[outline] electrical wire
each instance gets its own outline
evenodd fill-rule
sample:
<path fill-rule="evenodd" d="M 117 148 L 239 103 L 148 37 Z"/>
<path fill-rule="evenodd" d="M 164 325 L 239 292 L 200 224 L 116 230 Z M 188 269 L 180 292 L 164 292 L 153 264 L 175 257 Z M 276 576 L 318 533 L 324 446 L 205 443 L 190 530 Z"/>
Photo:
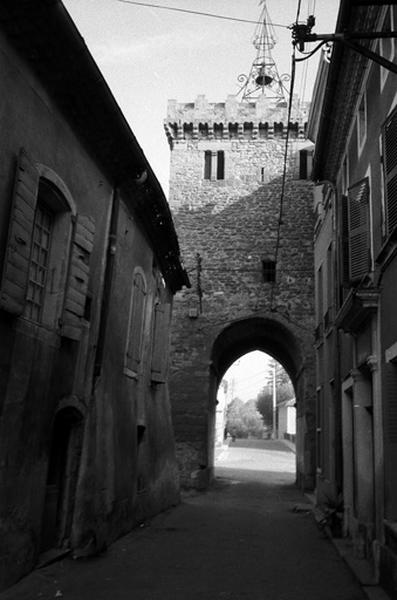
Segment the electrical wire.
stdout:
<path fill-rule="evenodd" d="M 291 59 L 291 74 L 289 100 L 287 122 L 287 130 L 285 142 L 285 146 L 283 164 L 282 184 L 280 198 L 280 203 L 278 223 L 276 245 L 274 257 L 275 264 L 277 270 L 277 265 L 280 245 L 281 231 L 286 183 L 288 161 L 289 141 L 290 127 L 293 97 L 294 86 L 295 82 L 295 73 L 296 69 L 295 58 L 295 49 L 294 47 Z M 274 293 L 275 287 L 275 281 L 272 285 L 270 300 L 270 310 L 273 310 Z M 299 0 L 298 13 L 300 9 L 300 2 Z"/>
<path fill-rule="evenodd" d="M 296 23 L 298 23 L 301 9 L 301 0 L 298 0 L 297 10 L 296 17 Z"/>
<path fill-rule="evenodd" d="M 208 17 L 225 20 L 243 23 L 253 24 L 257 24 L 257 21 L 247 19 L 231 17 L 226 15 L 221 15 L 213 13 L 209 13 L 184 9 L 173 7 L 149 3 L 139 2 L 132 0 L 116 0 L 116 1 L 127 4 L 146 7 L 162 9 L 170 11 L 178 12 L 200 16 Z M 289 26 L 281 24 L 274 24 L 273 22 L 273 26 L 288 29 Z"/>

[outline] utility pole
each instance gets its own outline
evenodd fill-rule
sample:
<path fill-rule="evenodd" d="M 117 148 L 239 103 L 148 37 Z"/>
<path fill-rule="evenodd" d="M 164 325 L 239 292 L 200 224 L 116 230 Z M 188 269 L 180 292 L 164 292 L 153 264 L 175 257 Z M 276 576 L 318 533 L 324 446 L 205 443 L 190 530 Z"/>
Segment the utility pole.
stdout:
<path fill-rule="evenodd" d="M 277 424 L 276 391 L 276 364 L 273 364 L 272 369 L 272 430 L 273 428 L 272 434 L 272 438 L 275 439 L 277 438 Z"/>

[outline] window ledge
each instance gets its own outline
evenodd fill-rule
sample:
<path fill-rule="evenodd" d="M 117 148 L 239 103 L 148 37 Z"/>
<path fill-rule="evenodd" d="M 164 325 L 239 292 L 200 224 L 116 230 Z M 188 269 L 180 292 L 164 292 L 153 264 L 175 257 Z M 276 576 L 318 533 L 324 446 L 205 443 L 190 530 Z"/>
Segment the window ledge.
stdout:
<path fill-rule="evenodd" d="M 138 380 L 138 373 L 126 367 L 125 367 L 123 371 L 125 376 L 126 375 L 129 378 L 133 379 Z"/>
<path fill-rule="evenodd" d="M 335 322 L 337 326 L 347 333 L 354 333 L 360 330 L 364 323 L 377 311 L 379 292 L 375 288 L 371 287 L 362 289 L 358 288 L 351 289 L 347 297 L 337 315 Z"/>

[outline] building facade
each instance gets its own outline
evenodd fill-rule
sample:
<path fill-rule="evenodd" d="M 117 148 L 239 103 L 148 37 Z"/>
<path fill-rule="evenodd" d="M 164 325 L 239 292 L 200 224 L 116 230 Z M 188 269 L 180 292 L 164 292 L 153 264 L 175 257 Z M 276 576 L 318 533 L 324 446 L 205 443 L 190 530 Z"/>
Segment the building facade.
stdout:
<path fill-rule="evenodd" d="M 0 421 L 0 588 L 10 585 L 44 559 L 69 550 L 82 557 L 97 552 L 145 518 L 179 501 L 178 482 L 167 383 L 167 370 L 170 318 L 173 293 L 188 281 L 179 261 L 179 248 L 170 212 L 161 188 L 100 73 L 62 4 L 31 0 L 22 4 L 5 0 L 0 7 L 1 148 L 0 207 Z"/>
<path fill-rule="evenodd" d="M 315 195 L 316 217 L 315 240 L 316 302 L 316 336 L 318 415 L 317 430 L 317 491 L 319 504 L 343 508 L 343 534 L 350 541 L 355 556 L 371 562 L 374 568 L 374 576 L 395 594 L 397 589 L 396 534 L 396 427 L 395 413 L 397 320 L 395 311 L 396 277 L 395 229 L 396 221 L 396 148 L 397 114 L 396 74 L 343 44 L 334 45 L 329 65 L 322 63 L 308 133 L 316 143 L 314 158 L 314 176 L 318 184 Z M 336 31 L 396 32 L 397 10 L 391 5 L 361 6 L 342 0 Z M 396 39 L 374 38 L 361 43 L 383 58 L 396 62 Z"/>
<path fill-rule="evenodd" d="M 313 343 L 313 270 L 311 182 L 307 179 L 311 145 L 305 137 L 306 107 L 298 108 L 295 100 L 292 121 L 289 126 L 290 143 L 286 152 L 287 116 L 285 104 L 261 95 L 257 100 L 241 101 L 231 95 L 223 103 L 211 103 L 202 95 L 193 103 L 169 102 L 165 126 L 171 150 L 170 203 L 179 237 L 185 265 L 193 287 L 176 296 L 172 338 L 171 397 L 178 458 L 184 486 L 206 486 L 212 472 L 217 389 L 226 370 L 239 357 L 252 350 L 261 350 L 275 357 L 286 369 L 295 387 L 297 400 L 297 476 L 300 486 L 313 487 L 315 472 L 314 444 L 315 430 Z"/>

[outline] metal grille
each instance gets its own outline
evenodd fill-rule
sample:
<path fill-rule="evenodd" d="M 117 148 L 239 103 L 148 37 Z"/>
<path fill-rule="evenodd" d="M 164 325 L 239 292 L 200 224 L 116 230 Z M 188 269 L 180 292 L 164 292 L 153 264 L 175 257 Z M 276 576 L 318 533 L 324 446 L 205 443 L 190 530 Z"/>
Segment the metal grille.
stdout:
<path fill-rule="evenodd" d="M 48 270 L 52 231 L 53 227 L 53 214 L 43 205 L 39 203 L 36 209 L 30 260 L 28 286 L 25 310 L 25 316 L 37 322 L 41 320 Z"/>

